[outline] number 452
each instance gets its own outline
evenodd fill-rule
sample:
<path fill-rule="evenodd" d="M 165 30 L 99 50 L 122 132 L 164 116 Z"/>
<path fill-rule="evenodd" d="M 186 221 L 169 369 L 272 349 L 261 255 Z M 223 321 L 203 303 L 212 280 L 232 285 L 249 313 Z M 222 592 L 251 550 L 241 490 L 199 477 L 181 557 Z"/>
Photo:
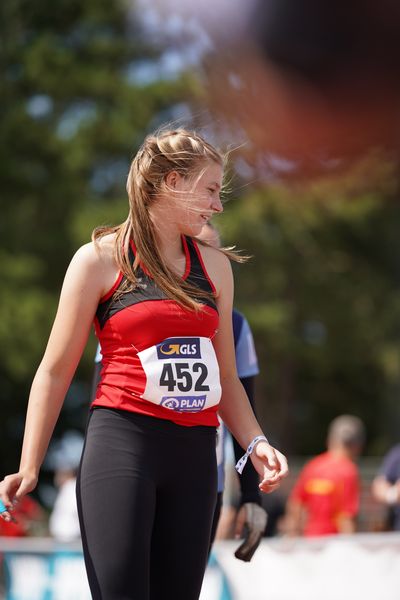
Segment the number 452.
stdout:
<path fill-rule="evenodd" d="M 197 362 L 192 364 L 191 369 L 189 363 L 171 363 L 168 362 L 164 363 L 160 379 L 159 385 L 167 388 L 169 392 L 173 392 L 176 388 L 182 392 L 188 392 L 192 390 L 197 392 L 210 390 L 209 386 L 204 383 L 208 374 L 207 366 L 203 363 Z M 196 378 L 194 374 L 198 374 Z"/>

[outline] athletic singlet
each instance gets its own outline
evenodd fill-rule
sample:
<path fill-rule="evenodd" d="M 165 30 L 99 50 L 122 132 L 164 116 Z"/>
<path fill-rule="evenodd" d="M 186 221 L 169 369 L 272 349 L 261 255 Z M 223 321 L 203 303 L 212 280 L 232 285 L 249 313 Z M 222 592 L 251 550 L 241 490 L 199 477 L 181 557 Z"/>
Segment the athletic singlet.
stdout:
<path fill-rule="evenodd" d="M 173 421 L 179 425 L 190 426 L 199 425 L 218 426 L 217 411 L 220 394 L 219 371 L 211 340 L 217 331 L 219 321 L 217 307 L 212 299 L 201 299 L 202 306 L 198 312 L 181 307 L 177 302 L 168 298 L 140 265 L 137 271 L 137 285 L 135 289 L 116 298 L 114 294 L 122 285 L 124 278 L 121 272 L 112 288 L 100 301 L 94 321 L 95 329 L 102 351 L 102 370 L 93 405 L 126 410 Z M 186 258 L 186 267 L 183 279 L 202 290 L 213 293 L 215 288 L 207 273 L 199 250 L 195 241 L 189 237 L 182 236 L 182 244 Z M 130 257 L 133 263 L 135 255 L 135 247 L 132 243 Z"/>

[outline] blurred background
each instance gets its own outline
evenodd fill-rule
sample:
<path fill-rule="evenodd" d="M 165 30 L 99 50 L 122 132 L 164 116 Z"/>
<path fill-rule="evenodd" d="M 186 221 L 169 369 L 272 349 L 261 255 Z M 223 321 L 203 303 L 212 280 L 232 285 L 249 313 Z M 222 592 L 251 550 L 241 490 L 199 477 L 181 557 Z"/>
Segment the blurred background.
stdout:
<path fill-rule="evenodd" d="M 29 387 L 47 340 L 66 266 L 77 247 L 89 240 L 94 226 L 123 222 L 127 212 L 125 181 L 129 164 L 144 136 L 165 122 L 194 128 L 230 154 L 225 212 L 216 222 L 226 245 L 234 244 L 253 257 L 246 266 L 235 266 L 236 306 L 246 314 L 253 331 L 261 372 L 257 380 L 257 411 L 269 439 L 299 464 L 324 449 L 327 425 L 338 414 L 349 413 L 362 417 L 368 434 L 361 464 L 366 493 L 384 453 L 400 439 L 400 205 L 399 201 L 400 65 L 400 8 L 395 0 L 339 2 L 330 5 L 313 0 L 249 0 L 199 0 L 194 4 L 185 0 L 58 0 L 4 0 L 1 5 L 0 216 L 0 381 L 1 408 L 0 465 L 2 475 L 17 468 Z M 66 440 L 83 433 L 88 411 L 96 341 L 93 335 L 76 374 L 55 433 L 53 452 Z M 46 463 L 36 497 L 48 510 L 52 507 L 54 460 Z M 365 531 L 381 528 L 377 513 L 361 522 Z M 365 510 L 374 511 L 366 498 Z"/>

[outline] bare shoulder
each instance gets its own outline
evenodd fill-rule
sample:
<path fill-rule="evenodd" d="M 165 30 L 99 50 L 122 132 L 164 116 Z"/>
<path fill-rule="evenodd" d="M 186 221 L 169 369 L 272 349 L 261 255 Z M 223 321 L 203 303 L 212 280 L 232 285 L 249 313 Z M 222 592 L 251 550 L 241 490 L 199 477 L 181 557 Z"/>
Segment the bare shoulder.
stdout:
<path fill-rule="evenodd" d="M 116 237 L 115 233 L 111 233 L 103 236 L 98 239 L 94 244 L 95 248 L 101 253 L 113 256 L 114 252 Z"/>
<path fill-rule="evenodd" d="M 101 295 L 111 288 L 118 275 L 118 269 L 114 257 L 114 249 L 113 236 L 108 235 L 95 242 L 90 242 L 82 246 L 78 249 L 73 257 L 69 266 L 68 272 L 75 276 L 83 276 L 96 287 Z"/>
<path fill-rule="evenodd" d="M 108 245 L 100 243 L 89 242 L 80 247 L 75 253 L 70 264 L 75 264 L 79 265 L 83 268 L 103 268 L 113 258 L 113 254 Z"/>
<path fill-rule="evenodd" d="M 198 247 L 208 274 L 214 284 L 218 294 L 225 285 L 230 284 L 232 277 L 232 270 L 229 258 L 221 251 L 215 248 L 198 243 Z"/>

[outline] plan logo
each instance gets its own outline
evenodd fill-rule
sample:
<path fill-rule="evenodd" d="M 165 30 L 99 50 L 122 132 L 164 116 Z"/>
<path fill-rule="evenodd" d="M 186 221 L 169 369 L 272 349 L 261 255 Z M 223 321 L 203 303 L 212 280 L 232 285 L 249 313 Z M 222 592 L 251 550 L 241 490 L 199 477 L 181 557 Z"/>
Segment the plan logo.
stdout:
<path fill-rule="evenodd" d="M 204 407 L 206 402 L 206 395 L 199 396 L 181 396 L 177 397 L 173 396 L 165 396 L 162 398 L 161 405 L 169 409 L 180 412 L 197 412 L 202 411 Z"/>
<path fill-rule="evenodd" d="M 192 358 L 196 359 L 201 358 L 200 343 L 200 338 L 170 338 L 157 345 L 157 354 L 159 359 L 180 358 Z"/>

